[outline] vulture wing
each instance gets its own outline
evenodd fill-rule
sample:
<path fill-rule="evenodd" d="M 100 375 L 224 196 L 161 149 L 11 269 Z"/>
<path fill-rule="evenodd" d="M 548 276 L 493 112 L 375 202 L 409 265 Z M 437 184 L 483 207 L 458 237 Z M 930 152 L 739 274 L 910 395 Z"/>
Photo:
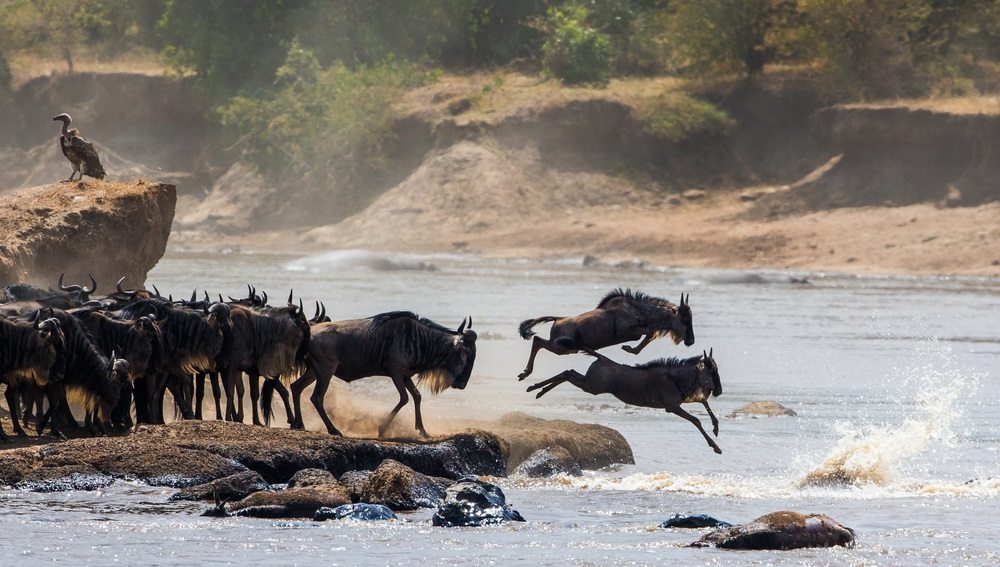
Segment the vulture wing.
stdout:
<path fill-rule="evenodd" d="M 78 136 L 74 136 L 70 143 L 70 149 L 82 158 L 81 169 L 83 174 L 99 179 L 103 180 L 106 174 L 104 169 L 100 162 L 98 154 L 93 144 Z"/>

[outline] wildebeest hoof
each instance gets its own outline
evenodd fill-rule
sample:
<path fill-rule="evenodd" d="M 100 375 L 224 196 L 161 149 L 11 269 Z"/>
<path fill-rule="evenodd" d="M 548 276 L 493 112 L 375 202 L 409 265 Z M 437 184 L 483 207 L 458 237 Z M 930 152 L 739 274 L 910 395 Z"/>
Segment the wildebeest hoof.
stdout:
<path fill-rule="evenodd" d="M 524 379 L 528 376 L 530 375 L 530 371 L 525 370 L 527 371 L 524 371 L 518 375 L 518 380 L 520 381 Z"/>
<path fill-rule="evenodd" d="M 419 435 L 423 438 L 425 439 L 430 438 L 430 436 L 427 432 L 426 430 L 422 428 L 418 430 Z"/>
<path fill-rule="evenodd" d="M 722 449 L 717 446 L 713 447 L 713 448 L 716 454 L 722 454 Z"/>

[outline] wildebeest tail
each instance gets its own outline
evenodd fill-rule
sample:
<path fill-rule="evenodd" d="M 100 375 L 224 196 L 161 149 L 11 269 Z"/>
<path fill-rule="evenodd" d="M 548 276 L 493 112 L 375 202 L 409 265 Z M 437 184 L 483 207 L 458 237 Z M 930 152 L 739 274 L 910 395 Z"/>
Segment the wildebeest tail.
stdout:
<path fill-rule="evenodd" d="M 265 379 L 262 386 L 261 391 L 260 403 L 261 405 L 262 417 L 266 426 L 270 426 L 270 422 L 273 412 L 271 403 L 277 382 L 276 380 Z"/>
<path fill-rule="evenodd" d="M 529 339 L 536 334 L 531 329 L 538 324 L 542 323 L 555 321 L 563 317 L 546 316 L 522 321 L 519 326 L 519 334 L 524 339 Z"/>

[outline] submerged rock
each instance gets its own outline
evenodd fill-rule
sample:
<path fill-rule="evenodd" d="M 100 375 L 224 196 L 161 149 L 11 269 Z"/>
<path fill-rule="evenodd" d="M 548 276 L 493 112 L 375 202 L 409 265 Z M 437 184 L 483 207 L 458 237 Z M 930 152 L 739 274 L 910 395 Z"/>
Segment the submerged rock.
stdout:
<path fill-rule="evenodd" d="M 704 514 L 690 515 L 675 514 L 659 525 L 660 528 L 674 528 L 693 529 L 710 527 L 713 528 L 727 528 L 732 527 L 732 524 Z"/>
<path fill-rule="evenodd" d="M 205 516 L 232 516 L 270 518 L 313 518 L 319 508 L 334 508 L 351 503 L 346 490 L 338 483 L 275 491 L 256 492 L 237 502 L 221 504 L 205 512 Z"/>
<path fill-rule="evenodd" d="M 828 516 L 821 514 L 805 515 L 797 512 L 781 511 L 762 516 L 747 524 L 712 531 L 691 545 L 697 547 L 714 546 L 727 549 L 779 550 L 800 548 L 841 546 L 852 547 L 856 541 L 854 531 L 840 524 Z"/>
<path fill-rule="evenodd" d="M 445 499 L 432 518 L 432 525 L 445 527 L 468 526 L 478 526 L 498 524 L 508 521 L 525 521 L 523 517 L 507 503 L 502 490 L 497 486 L 472 477 L 462 479 L 447 489 Z"/>
<path fill-rule="evenodd" d="M 446 487 L 451 484 L 450 480 L 429 477 L 389 458 L 381 463 L 368 479 L 360 496 L 360 500 L 367 503 L 384 505 L 394 510 L 411 510 L 423 507 L 434 508 L 444 499 Z"/>
<path fill-rule="evenodd" d="M 84 464 L 79 465 L 64 465 L 45 467 L 41 467 L 32 471 L 19 482 L 14 485 L 15 489 L 37 492 L 57 492 L 77 490 L 90 491 L 102 489 L 114 483 L 114 478 L 101 473 L 92 467 Z"/>
<path fill-rule="evenodd" d="M 381 521 L 394 520 L 398 519 L 394 512 L 386 506 L 375 504 L 359 503 L 361 504 L 353 504 L 343 505 L 336 508 L 321 508 L 316 511 L 313 518 L 316 521 L 322 521 L 334 519 L 338 520 L 345 519 L 364 521 Z"/>
<path fill-rule="evenodd" d="M 565 474 L 571 476 L 581 476 L 582 472 L 580 465 L 566 449 L 556 446 L 538 450 L 522 463 L 518 465 L 513 474 L 537 478 L 542 477 L 548 477 L 558 474 Z"/>
<path fill-rule="evenodd" d="M 230 501 L 243 499 L 252 493 L 269 490 L 270 486 L 259 474 L 253 471 L 246 471 L 218 479 L 202 484 L 183 489 L 169 497 L 170 501 L 187 500 L 207 500 Z"/>
<path fill-rule="evenodd" d="M 728 417 L 736 417 L 744 415 L 755 416 L 797 416 L 796 412 L 774 401 L 756 401 L 744 405 L 731 411 Z"/>

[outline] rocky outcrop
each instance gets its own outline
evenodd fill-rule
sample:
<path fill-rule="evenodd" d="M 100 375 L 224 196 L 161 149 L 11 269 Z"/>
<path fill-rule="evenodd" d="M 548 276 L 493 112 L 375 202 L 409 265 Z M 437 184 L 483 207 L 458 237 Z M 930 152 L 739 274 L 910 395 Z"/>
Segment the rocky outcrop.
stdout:
<path fill-rule="evenodd" d="M 381 505 L 360 503 L 360 504 L 343 505 L 336 508 L 321 508 L 316 511 L 313 518 L 315 521 L 336 520 L 341 520 L 345 519 L 359 521 L 379 521 L 396 520 L 397 516 L 390 508 Z"/>
<path fill-rule="evenodd" d="M 842 546 L 853 547 L 855 540 L 854 531 L 840 524 L 828 516 L 821 514 L 805 515 L 797 512 L 781 511 L 771 513 L 760 517 L 747 524 L 712 531 L 691 545 L 696 547 L 713 546 L 727 549 L 780 550 L 801 548 Z"/>
<path fill-rule="evenodd" d="M 158 486 L 191 487 L 239 473 L 255 471 L 269 484 L 288 482 L 297 471 L 311 468 L 328 470 L 336 476 L 348 471 L 376 469 L 385 460 L 392 459 L 424 475 L 455 479 L 470 474 L 505 476 L 505 444 L 488 432 L 471 431 L 429 441 L 407 443 L 334 437 L 321 433 L 257 427 L 233 423 L 185 421 L 162 426 L 144 426 L 136 433 L 127 436 L 78 439 L 36 447 L 0 451 L 0 485 L 10 485 L 34 477 L 44 470 L 68 465 L 83 466 L 110 477 L 131 479 Z M 348 504 L 351 499 L 344 488 Z"/>
<path fill-rule="evenodd" d="M 537 451 L 547 448 L 561 447 L 568 452 L 581 468 L 593 470 L 616 464 L 634 464 L 634 457 L 630 446 L 623 436 L 614 429 L 595 424 L 582 424 L 567 420 L 546 420 L 518 412 L 503 415 L 497 422 L 480 424 L 485 428 L 507 441 L 510 452 L 507 463 L 508 471 L 512 471 Z"/>
<path fill-rule="evenodd" d="M 566 449 L 558 447 L 548 447 L 535 452 L 515 469 L 513 474 L 531 477 L 548 477 L 558 474 L 563 474 L 571 476 L 580 476 L 582 472 L 580 465 Z"/>
<path fill-rule="evenodd" d="M 432 508 L 437 506 L 445 495 L 445 490 L 452 482 L 447 479 L 434 478 L 421 474 L 406 466 L 391 459 L 387 459 L 369 476 L 360 496 L 361 502 L 384 505 L 396 511 L 411 510 L 424 507 Z"/>
<path fill-rule="evenodd" d="M 142 286 L 147 274 L 164 254 L 173 219 L 176 201 L 176 188 L 172 185 L 153 182 L 111 183 L 89 179 L 25 189 L 0 196 L 0 283 L 26 282 L 53 288 L 62 273 L 68 282 L 89 282 L 88 273 L 97 278 L 99 292 L 113 290 L 114 282 L 124 276 L 129 287 Z"/>
<path fill-rule="evenodd" d="M 351 503 L 350 498 L 343 486 L 333 480 L 333 483 L 275 491 L 256 492 L 237 502 L 219 504 L 213 509 L 208 510 L 204 515 L 209 516 L 232 516 L 270 518 L 312 518 L 320 508 L 335 508 Z"/>
<path fill-rule="evenodd" d="M 245 471 L 202 484 L 182 489 L 169 497 L 170 501 L 187 500 L 205 500 L 228 501 L 240 500 L 256 492 L 269 490 L 270 486 L 254 471 Z"/>
<path fill-rule="evenodd" d="M 287 483 L 287 488 L 305 487 L 326 484 L 330 484 L 339 482 L 333 474 L 326 470 L 310 468 L 297 471 Z"/>

